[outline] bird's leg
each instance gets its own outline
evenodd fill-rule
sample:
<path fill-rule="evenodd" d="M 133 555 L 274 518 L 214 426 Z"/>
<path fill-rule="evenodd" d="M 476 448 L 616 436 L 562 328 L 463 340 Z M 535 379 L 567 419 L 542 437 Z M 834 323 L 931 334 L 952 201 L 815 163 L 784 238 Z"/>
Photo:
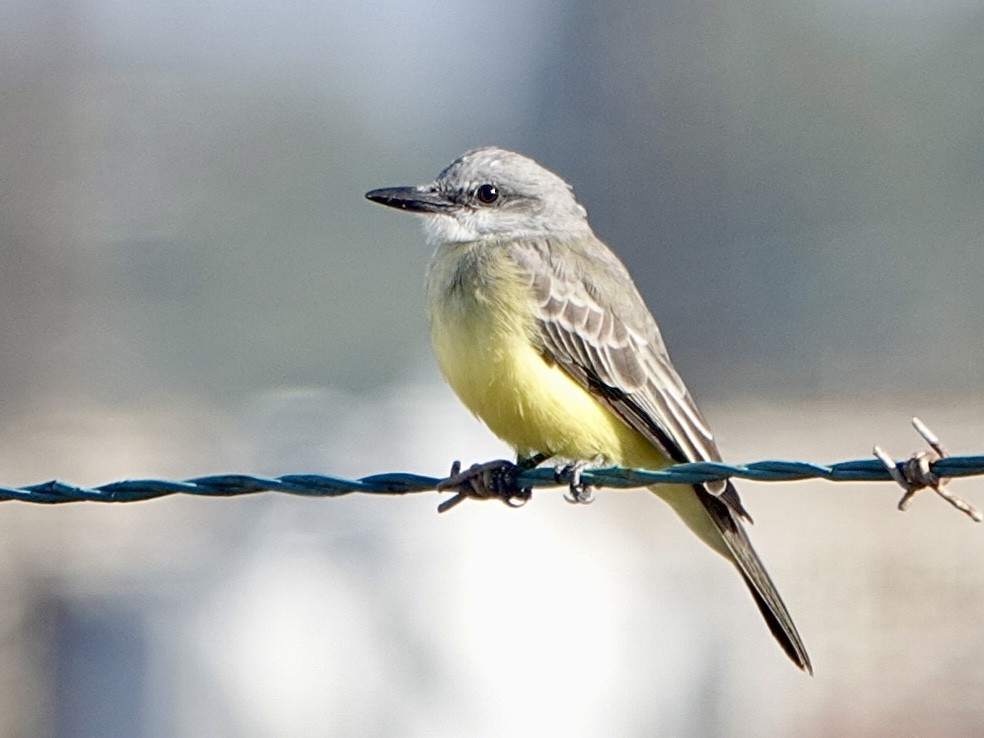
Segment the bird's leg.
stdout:
<path fill-rule="evenodd" d="M 563 498 L 573 504 L 589 504 L 594 501 L 595 486 L 583 483 L 581 479 L 583 471 L 592 468 L 596 468 L 605 462 L 604 456 L 600 454 L 589 460 L 579 460 L 555 468 L 555 478 L 557 482 L 567 482 L 570 491 Z"/>
<path fill-rule="evenodd" d="M 535 453 L 529 456 L 524 456 L 518 453 L 516 465 L 522 469 L 527 470 L 535 468 L 551 457 L 544 453 Z"/>
<path fill-rule="evenodd" d="M 521 459 L 518 465 L 506 460 L 499 460 L 473 465 L 462 473 L 459 460 L 453 463 L 449 476 L 437 485 L 437 491 L 455 491 L 456 495 L 438 505 L 438 512 L 446 512 L 468 498 L 483 499 L 498 499 L 512 507 L 520 507 L 530 499 L 532 494 L 531 488 L 521 488 L 518 483 L 519 475 L 528 468 L 529 459 Z"/>

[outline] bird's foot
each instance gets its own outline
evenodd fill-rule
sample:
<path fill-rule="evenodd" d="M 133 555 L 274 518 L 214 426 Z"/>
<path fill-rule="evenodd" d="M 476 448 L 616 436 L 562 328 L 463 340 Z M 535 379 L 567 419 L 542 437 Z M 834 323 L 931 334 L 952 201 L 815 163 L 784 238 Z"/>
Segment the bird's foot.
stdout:
<path fill-rule="evenodd" d="M 582 482 L 582 475 L 585 470 L 598 467 L 604 463 L 604 456 L 598 455 L 592 459 L 572 462 L 556 468 L 554 474 L 556 481 L 560 483 L 568 483 L 569 490 L 563 498 L 571 504 L 589 504 L 594 501 L 596 487 Z"/>
<path fill-rule="evenodd" d="M 515 464 L 506 460 L 498 460 L 479 464 L 475 464 L 462 473 L 460 461 L 453 462 L 449 476 L 437 485 L 437 491 L 454 491 L 456 495 L 438 505 L 438 512 L 446 512 L 469 498 L 478 499 L 498 499 L 511 507 L 521 507 L 531 498 L 532 492 L 531 488 L 521 488 L 518 483 L 519 475 L 529 467 L 525 463 Z"/>

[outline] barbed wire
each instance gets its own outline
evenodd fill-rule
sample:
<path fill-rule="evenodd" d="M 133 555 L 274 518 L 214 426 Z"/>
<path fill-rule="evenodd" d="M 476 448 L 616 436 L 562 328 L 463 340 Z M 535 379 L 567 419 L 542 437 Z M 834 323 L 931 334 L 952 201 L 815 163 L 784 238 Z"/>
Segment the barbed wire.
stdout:
<path fill-rule="evenodd" d="M 463 472 L 456 461 L 448 478 L 441 478 L 408 473 L 384 473 L 353 479 L 317 474 L 293 474 L 271 477 L 242 474 L 211 475 L 178 481 L 155 479 L 135 479 L 118 481 L 94 487 L 83 487 L 56 480 L 20 487 L 0 487 L 0 501 L 18 501 L 43 504 L 57 504 L 73 502 L 135 502 L 177 494 L 213 497 L 228 497 L 270 492 L 313 497 L 339 497 L 352 494 L 399 495 L 435 491 L 456 493 L 437 508 L 442 512 L 469 498 L 495 498 L 517 507 L 530 498 L 533 489 L 568 486 L 575 502 L 591 501 L 584 491 L 596 487 L 629 489 L 661 484 L 693 485 L 734 478 L 766 482 L 782 482 L 821 479 L 837 482 L 867 482 L 894 481 L 906 491 L 898 506 L 904 511 L 915 493 L 927 486 L 978 523 L 984 516 L 972 505 L 941 488 L 951 478 L 984 475 L 984 455 L 948 456 L 935 435 L 915 417 L 912 424 L 932 448 L 932 452 L 919 452 L 902 461 L 895 461 L 876 445 L 873 458 L 826 464 L 795 461 L 767 460 L 744 464 L 716 462 L 681 463 L 658 470 L 619 468 L 587 468 L 577 463 L 558 469 L 541 467 L 529 468 L 502 460 L 476 465 Z"/>

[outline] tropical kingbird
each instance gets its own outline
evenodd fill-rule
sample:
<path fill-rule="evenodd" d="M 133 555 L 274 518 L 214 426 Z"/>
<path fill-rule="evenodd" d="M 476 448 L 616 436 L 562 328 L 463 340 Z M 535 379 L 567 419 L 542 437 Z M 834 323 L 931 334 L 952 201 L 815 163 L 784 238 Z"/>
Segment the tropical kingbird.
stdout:
<path fill-rule="evenodd" d="M 441 372 L 458 396 L 493 432 L 516 449 L 519 458 L 601 459 L 612 465 L 655 469 L 671 463 L 722 459 L 709 428 L 671 362 L 656 323 L 622 262 L 595 236 L 569 184 L 527 157 L 489 146 L 469 151 L 453 162 L 430 184 L 371 190 L 369 200 L 422 215 L 427 240 L 435 249 L 427 271 L 426 285 L 431 338 Z M 650 489 L 668 503 L 699 538 L 735 565 L 779 644 L 798 667 L 812 673 L 810 660 L 785 605 L 751 545 L 741 521 L 750 520 L 731 481 L 684 486 L 657 486 Z"/>

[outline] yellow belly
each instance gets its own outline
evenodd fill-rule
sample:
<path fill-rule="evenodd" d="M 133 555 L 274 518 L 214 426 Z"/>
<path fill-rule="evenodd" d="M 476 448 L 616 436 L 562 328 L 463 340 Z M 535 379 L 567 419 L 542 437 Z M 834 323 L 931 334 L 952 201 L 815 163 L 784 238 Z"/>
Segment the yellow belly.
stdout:
<path fill-rule="evenodd" d="M 653 467 L 667 463 L 652 445 L 625 424 L 557 365 L 547 361 L 531 342 L 532 310 L 525 280 L 521 279 L 507 259 L 497 258 L 491 247 L 465 246 L 435 258 L 430 269 L 428 283 L 432 343 L 442 373 L 464 404 L 487 424 L 491 430 L 525 456 L 537 452 L 574 459 L 590 459 L 600 454 L 613 464 Z"/>
<path fill-rule="evenodd" d="M 638 432 L 629 427 L 557 365 L 546 360 L 536 348 L 533 339 L 532 306 L 527 284 L 509 260 L 496 253 L 494 245 L 457 244 L 440 247 L 431 262 L 427 282 L 431 337 L 437 360 L 443 375 L 464 404 L 523 457 L 539 453 L 574 460 L 590 460 L 600 455 L 612 465 L 653 469 L 665 466 L 669 461 Z M 691 487 L 660 486 L 650 488 L 673 507 L 687 525 L 718 553 L 730 558 L 722 537 Z"/>

